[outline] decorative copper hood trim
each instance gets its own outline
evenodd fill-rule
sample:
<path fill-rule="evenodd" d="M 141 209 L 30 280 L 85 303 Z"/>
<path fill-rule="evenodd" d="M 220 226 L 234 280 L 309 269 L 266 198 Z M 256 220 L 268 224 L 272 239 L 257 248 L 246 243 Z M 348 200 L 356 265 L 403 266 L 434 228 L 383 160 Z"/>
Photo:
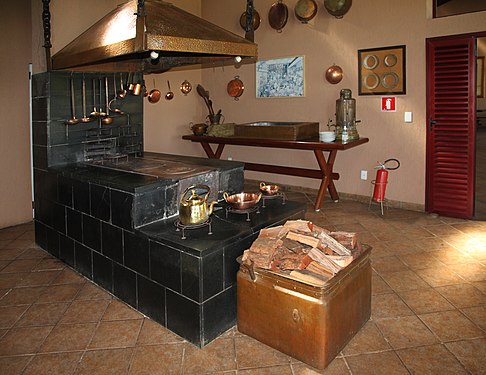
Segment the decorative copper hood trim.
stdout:
<path fill-rule="evenodd" d="M 257 45 L 216 25 L 182 10 L 162 0 L 145 0 L 145 8 L 142 15 L 137 15 L 137 0 L 131 0 L 116 8 L 52 57 L 53 69 L 86 70 L 96 71 L 102 68 L 106 71 L 123 71 L 132 70 L 135 65 L 140 72 L 161 72 L 177 66 L 228 60 L 237 56 L 243 57 L 257 57 Z M 159 54 L 158 58 L 149 57 L 152 50 Z"/>

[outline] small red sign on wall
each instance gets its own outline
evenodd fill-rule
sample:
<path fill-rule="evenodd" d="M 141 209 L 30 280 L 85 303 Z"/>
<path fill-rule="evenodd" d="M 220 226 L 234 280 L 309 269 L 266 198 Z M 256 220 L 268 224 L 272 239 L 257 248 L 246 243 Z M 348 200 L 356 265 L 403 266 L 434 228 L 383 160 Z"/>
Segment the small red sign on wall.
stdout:
<path fill-rule="evenodd" d="M 381 97 L 381 111 L 384 112 L 396 112 L 396 97 Z"/>

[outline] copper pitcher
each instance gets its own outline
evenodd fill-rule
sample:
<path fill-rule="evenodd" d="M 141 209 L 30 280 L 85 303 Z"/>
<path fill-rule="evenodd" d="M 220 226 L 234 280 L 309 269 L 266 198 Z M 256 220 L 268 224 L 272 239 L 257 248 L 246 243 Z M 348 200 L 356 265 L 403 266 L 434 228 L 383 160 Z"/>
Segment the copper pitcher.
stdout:
<path fill-rule="evenodd" d="M 179 220 L 184 225 L 194 225 L 203 223 L 207 221 L 212 213 L 215 202 L 208 204 L 208 199 L 210 192 L 209 186 L 205 185 L 192 185 L 186 189 L 181 196 L 179 210 Z M 197 191 L 202 191 L 203 191 L 202 195 L 198 195 Z"/>

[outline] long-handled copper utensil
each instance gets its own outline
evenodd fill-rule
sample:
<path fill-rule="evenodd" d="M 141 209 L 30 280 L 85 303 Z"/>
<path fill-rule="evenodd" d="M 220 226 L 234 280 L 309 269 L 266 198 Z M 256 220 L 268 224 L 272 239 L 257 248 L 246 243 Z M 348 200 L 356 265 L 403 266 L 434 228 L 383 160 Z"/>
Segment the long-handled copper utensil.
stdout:
<path fill-rule="evenodd" d="M 71 99 L 71 104 L 72 118 L 65 121 L 65 124 L 68 125 L 74 125 L 79 123 L 81 121 L 80 120 L 76 118 L 75 109 L 75 105 L 74 86 L 74 80 L 72 77 L 70 81 Z"/>

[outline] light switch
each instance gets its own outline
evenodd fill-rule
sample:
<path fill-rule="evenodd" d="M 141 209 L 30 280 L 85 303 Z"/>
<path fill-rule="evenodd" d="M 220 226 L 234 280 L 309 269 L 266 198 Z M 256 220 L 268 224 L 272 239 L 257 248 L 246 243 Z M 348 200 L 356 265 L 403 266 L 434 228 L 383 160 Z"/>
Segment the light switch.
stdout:
<path fill-rule="evenodd" d="M 412 121 L 412 112 L 405 112 L 404 115 L 404 119 L 405 123 L 411 123 Z"/>

